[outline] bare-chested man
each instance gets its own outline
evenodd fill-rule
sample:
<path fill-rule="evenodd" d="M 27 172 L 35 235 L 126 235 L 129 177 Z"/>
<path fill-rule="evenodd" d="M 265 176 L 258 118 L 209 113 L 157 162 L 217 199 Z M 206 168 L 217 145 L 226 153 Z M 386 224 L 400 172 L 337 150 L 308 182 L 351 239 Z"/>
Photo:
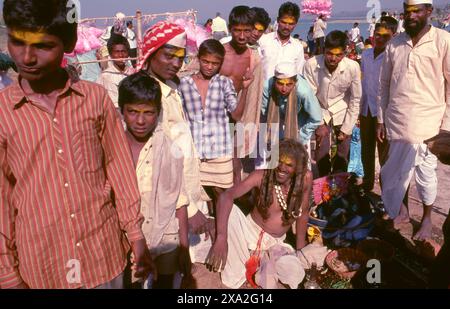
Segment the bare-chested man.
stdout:
<path fill-rule="evenodd" d="M 206 260 L 209 270 L 218 271 L 222 270 L 221 280 L 227 287 L 238 288 L 248 279 L 253 280 L 246 265 L 251 266 L 247 262 L 258 246 L 262 253 L 272 252 L 276 247 L 276 251 L 286 250 L 286 255 L 290 255 L 292 274 L 294 278 L 298 269 L 298 260 L 291 258 L 295 253 L 292 247 L 284 243 L 286 233 L 295 221 L 296 225 L 296 249 L 300 251 L 306 244 L 306 232 L 308 217 L 308 205 L 312 183 L 312 174 L 307 169 L 308 156 L 304 147 L 299 143 L 293 140 L 283 140 L 279 146 L 279 166 L 273 170 L 258 170 L 252 173 L 240 184 L 232 187 L 220 196 L 217 209 L 217 233 L 215 241 Z M 239 208 L 233 205 L 234 200 L 244 195 L 252 190 L 256 205 L 248 216 L 243 215 Z"/>

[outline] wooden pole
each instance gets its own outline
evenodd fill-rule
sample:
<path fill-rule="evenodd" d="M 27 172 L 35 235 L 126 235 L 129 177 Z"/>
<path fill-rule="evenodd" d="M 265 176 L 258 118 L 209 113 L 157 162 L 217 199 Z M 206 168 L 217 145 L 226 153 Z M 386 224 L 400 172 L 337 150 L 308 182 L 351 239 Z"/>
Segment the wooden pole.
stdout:
<path fill-rule="evenodd" d="M 141 59 L 142 55 L 141 45 L 142 41 L 142 14 L 140 10 L 139 9 L 136 13 L 137 27 L 136 25 L 137 34 L 136 32 L 137 38 L 137 43 L 138 41 L 137 50 L 138 58 Z"/>

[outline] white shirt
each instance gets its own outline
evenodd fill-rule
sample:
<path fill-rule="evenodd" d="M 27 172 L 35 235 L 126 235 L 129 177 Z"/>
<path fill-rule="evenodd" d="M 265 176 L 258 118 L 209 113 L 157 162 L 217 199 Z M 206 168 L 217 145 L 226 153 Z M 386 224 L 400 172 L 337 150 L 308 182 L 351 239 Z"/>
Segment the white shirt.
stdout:
<path fill-rule="evenodd" d="M 323 37 L 325 37 L 324 29 L 325 31 L 326 29 L 326 24 L 322 19 L 318 19 L 314 24 L 313 31 L 313 38 L 315 39 Z"/>
<path fill-rule="evenodd" d="M 127 29 L 127 39 L 129 43 L 130 47 L 130 49 L 135 49 L 137 48 L 137 44 L 136 35 L 134 31 L 128 28 Z"/>
<path fill-rule="evenodd" d="M 360 34 L 360 30 L 357 26 L 356 28 L 352 28 L 350 31 L 350 35 L 352 43 L 353 42 L 357 42 L 359 38 Z"/>
<path fill-rule="evenodd" d="M 211 28 L 213 33 L 216 32 L 224 32 L 228 34 L 228 30 L 227 25 L 225 20 L 219 16 L 218 16 L 213 19 Z"/>
<path fill-rule="evenodd" d="M 369 34 L 369 37 L 373 37 L 374 36 L 375 28 L 375 23 L 371 23 L 369 26 L 368 30 Z"/>
<path fill-rule="evenodd" d="M 103 86 L 107 91 L 116 108 L 119 108 L 118 101 L 118 88 L 121 81 L 126 77 L 134 73 L 134 69 L 131 67 L 126 67 L 125 71 L 119 71 L 112 61 L 110 61 L 106 70 L 102 72 L 97 81 L 97 83 Z"/>
<path fill-rule="evenodd" d="M 273 76 L 276 65 L 282 62 L 291 62 L 295 63 L 298 74 L 302 74 L 303 68 L 305 61 L 304 56 L 304 52 L 302 44 L 299 40 L 290 37 L 286 43 L 282 44 L 278 37 L 277 32 L 274 32 L 265 34 L 261 37 L 259 42 L 261 50 L 263 68 L 264 80 L 267 80 Z"/>
<path fill-rule="evenodd" d="M 440 129 L 450 131 L 450 34 L 446 31 L 432 27 L 429 31 L 423 36 L 414 47 L 408 33 L 403 32 L 392 39 L 387 46 L 380 76 L 380 87 L 378 99 L 378 123 L 385 123 L 388 140 L 400 140 L 415 144 L 420 143 L 438 134 Z"/>
<path fill-rule="evenodd" d="M 398 22 L 398 24 L 397 33 L 401 33 L 405 31 L 404 26 L 404 21 L 405 20 L 401 19 Z"/>
<path fill-rule="evenodd" d="M 374 48 L 366 49 L 362 54 L 361 66 L 362 74 L 362 88 L 361 111 L 361 115 L 367 117 L 369 110 L 372 117 L 377 117 L 377 97 L 380 83 L 379 80 L 381 68 L 384 58 L 384 52 L 379 55 L 374 60 Z"/>
<path fill-rule="evenodd" d="M 324 56 L 320 55 L 309 59 L 306 63 L 304 69 L 304 76 L 309 83 L 317 97 L 322 108 L 323 121 L 328 125 L 332 118 L 334 126 L 342 125 L 341 132 L 351 136 L 353 128 L 357 121 L 360 109 L 361 91 L 360 67 L 357 62 L 345 57 L 339 64 L 335 71 L 331 75 L 325 65 Z"/>

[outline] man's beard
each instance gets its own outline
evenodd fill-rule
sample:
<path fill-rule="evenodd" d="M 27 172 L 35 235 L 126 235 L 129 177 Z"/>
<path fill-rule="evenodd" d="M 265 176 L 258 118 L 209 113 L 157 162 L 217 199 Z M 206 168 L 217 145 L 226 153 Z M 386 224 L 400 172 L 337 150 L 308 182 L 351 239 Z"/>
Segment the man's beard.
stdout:
<path fill-rule="evenodd" d="M 411 27 L 408 23 L 405 22 L 405 31 L 410 37 L 414 37 L 418 35 L 427 25 L 427 21 L 423 22 L 417 22 L 416 26 Z"/>

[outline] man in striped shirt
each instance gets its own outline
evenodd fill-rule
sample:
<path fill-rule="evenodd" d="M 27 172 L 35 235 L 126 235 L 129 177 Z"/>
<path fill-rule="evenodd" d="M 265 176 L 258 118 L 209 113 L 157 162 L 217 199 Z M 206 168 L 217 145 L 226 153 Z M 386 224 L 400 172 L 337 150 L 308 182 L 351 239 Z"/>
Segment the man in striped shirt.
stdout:
<path fill-rule="evenodd" d="M 72 52 L 76 42 L 77 23 L 66 20 L 71 8 L 65 0 L 4 0 L 3 13 L 8 30 L 8 49 L 17 66 L 19 74 L 18 81 L 0 93 L 0 288 L 119 288 L 123 286 L 123 272 L 126 265 L 129 241 L 133 250 L 137 276 L 146 277 L 153 266 L 141 229 L 143 218 L 140 214 L 138 189 L 132 159 L 121 124 L 106 90 L 95 84 L 83 81 L 72 81 L 60 66 L 64 52 Z"/>

